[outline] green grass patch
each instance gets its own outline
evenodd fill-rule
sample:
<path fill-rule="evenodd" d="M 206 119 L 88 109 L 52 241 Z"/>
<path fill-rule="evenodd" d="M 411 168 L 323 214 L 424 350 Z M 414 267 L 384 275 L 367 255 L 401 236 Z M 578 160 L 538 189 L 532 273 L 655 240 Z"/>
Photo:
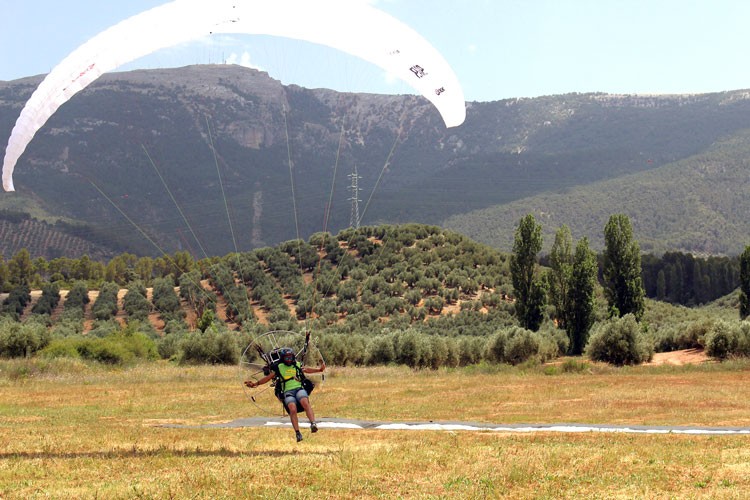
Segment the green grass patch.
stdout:
<path fill-rule="evenodd" d="M 117 368 L 76 358 L 38 358 L 0 361 L 0 498 L 105 498 L 268 498 L 464 498 L 507 497 L 522 498 L 683 497 L 737 498 L 750 488 L 750 444 L 747 436 L 632 435 L 604 433 L 528 433 L 357 430 L 324 428 L 297 444 L 287 428 L 166 428 L 163 424 L 210 424 L 259 415 L 241 390 L 239 369 L 231 366 L 183 366 L 161 361 Z M 750 362 L 737 361 L 692 367 L 633 367 L 601 369 L 597 364 L 571 358 L 558 365 L 555 375 L 547 375 L 545 366 L 492 369 L 487 366 L 417 371 L 404 367 L 330 368 L 327 382 L 312 396 L 317 416 L 400 421 L 452 420 L 503 423 L 592 423 L 630 425 L 707 425 L 750 426 Z"/>

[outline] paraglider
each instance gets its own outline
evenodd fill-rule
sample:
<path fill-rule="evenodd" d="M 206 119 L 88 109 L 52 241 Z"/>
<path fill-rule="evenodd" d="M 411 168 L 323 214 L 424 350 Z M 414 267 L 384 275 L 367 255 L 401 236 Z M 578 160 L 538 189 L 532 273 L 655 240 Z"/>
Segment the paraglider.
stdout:
<path fill-rule="evenodd" d="M 70 54 L 49 73 L 25 105 L 14 127 L 6 149 L 2 171 L 3 188 L 7 191 L 14 191 L 12 174 L 18 160 L 36 133 L 60 106 L 103 74 L 124 64 L 161 49 L 213 34 L 248 34 L 286 37 L 328 46 L 368 61 L 406 82 L 431 102 L 440 113 L 447 127 L 459 126 L 464 120 L 466 111 L 463 92 L 453 71 L 437 50 L 419 34 L 393 17 L 360 0 L 261 0 L 237 2 L 233 0 L 176 0 L 127 19 L 95 36 Z"/>
<path fill-rule="evenodd" d="M 310 331 L 306 331 L 304 347 L 297 353 L 291 347 L 276 347 L 269 351 L 265 351 L 259 340 L 264 337 L 275 340 L 277 333 L 295 336 L 294 332 L 271 332 L 253 341 L 243 354 L 240 367 L 250 368 L 253 364 L 246 361 L 249 349 L 254 349 L 263 363 L 260 370 L 254 373 L 248 372 L 250 379 L 243 381 L 246 388 L 255 389 L 270 381 L 275 388 L 275 396 L 283 405 L 284 409 L 289 416 L 298 442 L 303 440 L 299 426 L 298 413 L 303 412 L 307 415 L 311 431 L 315 434 L 318 430 L 309 396 L 315 388 L 315 383 L 306 376 L 306 374 L 322 374 L 325 370 L 325 362 L 320 357 L 320 367 L 314 368 L 303 364 L 306 356 L 311 347 L 310 342 Z M 256 396 L 252 395 L 251 400 L 256 401 Z M 262 377 L 257 377 L 262 372 Z"/>
<path fill-rule="evenodd" d="M 284 412 L 289 415 L 298 441 L 301 441 L 297 414 L 303 412 L 307 414 L 312 431 L 316 433 L 314 414 L 310 405 L 309 398 L 316 386 L 321 386 L 325 378 L 325 361 L 317 345 L 311 337 L 311 333 L 308 329 L 303 336 L 301 333 L 289 331 L 270 331 L 253 338 L 241 355 L 239 366 L 243 386 L 251 402 L 263 412 L 269 414 L 274 412 L 269 403 L 272 399 L 282 405 Z M 283 376 L 280 370 L 282 363 L 295 366 L 297 371 L 294 375 L 299 382 L 296 386 L 305 390 L 304 397 L 306 401 L 287 402 L 285 395 L 284 381 L 289 379 Z M 273 390 L 273 397 L 268 397 L 266 393 L 269 386 L 262 387 L 266 382 L 271 382 L 270 386 Z M 286 355 L 289 360 L 285 360 Z"/>

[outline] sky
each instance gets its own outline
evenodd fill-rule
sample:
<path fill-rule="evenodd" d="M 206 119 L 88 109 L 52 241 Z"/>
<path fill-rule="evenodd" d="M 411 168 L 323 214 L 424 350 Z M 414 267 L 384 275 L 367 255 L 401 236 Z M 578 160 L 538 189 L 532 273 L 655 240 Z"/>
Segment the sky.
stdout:
<path fill-rule="evenodd" d="M 699 93 L 750 88 L 750 66 L 747 55 L 750 3 L 746 0 L 368 0 L 373 4 L 404 22 L 430 41 L 443 55 L 459 77 L 467 101 L 485 101 L 580 92 L 646 94 Z M 349 92 L 406 93 L 412 91 L 381 72 L 352 58 L 307 44 L 263 37 L 231 37 L 206 39 L 169 49 L 127 65 L 123 69 L 170 67 L 209 63 L 232 63 L 258 67 L 286 84 L 293 83 L 310 88 L 324 87 Z M 10 80 L 47 73 L 64 57 L 89 38 L 121 20 L 166 1 L 155 0 L 0 0 L 0 80 Z"/>

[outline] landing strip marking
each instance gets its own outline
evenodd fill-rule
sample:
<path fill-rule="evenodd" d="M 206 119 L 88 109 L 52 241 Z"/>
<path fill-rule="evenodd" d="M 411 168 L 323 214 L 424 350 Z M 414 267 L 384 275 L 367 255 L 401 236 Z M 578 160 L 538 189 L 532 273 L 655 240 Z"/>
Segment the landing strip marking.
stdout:
<path fill-rule="evenodd" d="M 579 433 L 588 432 L 654 434 L 722 435 L 750 435 L 750 427 L 666 426 L 583 424 L 493 424 L 489 423 L 432 421 L 428 422 L 390 422 L 327 418 L 318 419 L 318 427 L 322 429 L 367 429 L 392 430 L 472 431 L 513 432 L 523 433 L 540 432 Z M 253 417 L 238 419 L 231 422 L 200 425 L 187 425 L 167 424 L 162 427 L 181 428 L 231 428 L 254 427 L 292 427 L 287 417 Z M 300 427 L 310 427 L 308 422 L 300 422 Z"/>

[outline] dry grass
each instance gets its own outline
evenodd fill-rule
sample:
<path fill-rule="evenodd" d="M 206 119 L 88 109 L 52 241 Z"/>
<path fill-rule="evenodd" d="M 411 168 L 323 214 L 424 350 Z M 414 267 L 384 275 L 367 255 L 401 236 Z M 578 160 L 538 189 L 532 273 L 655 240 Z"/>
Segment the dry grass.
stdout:
<path fill-rule="evenodd" d="M 750 488 L 750 436 L 635 435 L 587 433 L 582 434 L 355 430 L 323 430 L 297 445 L 289 429 L 261 428 L 164 428 L 161 423 L 213 424 L 258 414 L 244 398 L 236 369 L 229 367 L 176 367 L 154 363 L 125 370 L 108 370 L 72 362 L 43 365 L 17 361 L 0 363 L 0 498 L 248 498 L 253 497 L 310 498 L 446 497 L 459 498 L 511 497 L 516 498 L 670 498 L 677 497 L 742 498 Z M 376 420 L 459 420 L 501 423 L 580 423 L 750 426 L 750 365 L 745 363 L 689 367 L 639 367 L 622 369 L 594 366 L 577 374 L 545 369 L 481 368 L 416 372 L 401 368 L 334 368 L 314 401 L 319 416 Z"/>

